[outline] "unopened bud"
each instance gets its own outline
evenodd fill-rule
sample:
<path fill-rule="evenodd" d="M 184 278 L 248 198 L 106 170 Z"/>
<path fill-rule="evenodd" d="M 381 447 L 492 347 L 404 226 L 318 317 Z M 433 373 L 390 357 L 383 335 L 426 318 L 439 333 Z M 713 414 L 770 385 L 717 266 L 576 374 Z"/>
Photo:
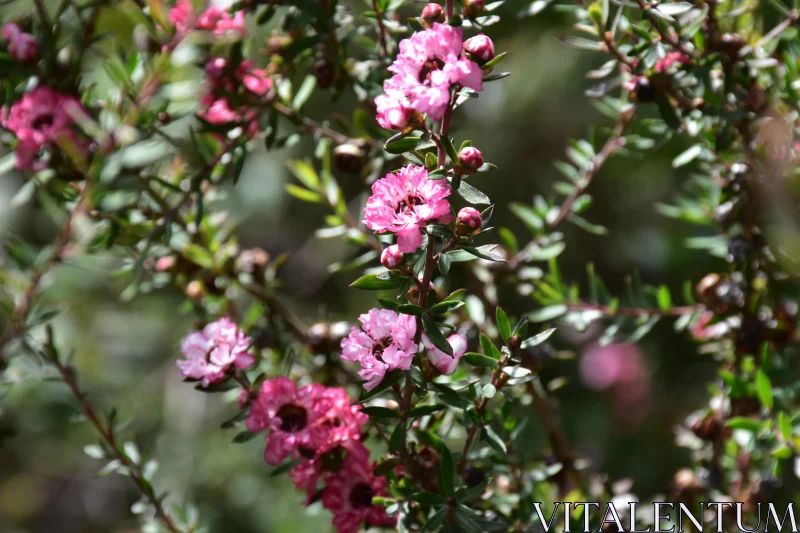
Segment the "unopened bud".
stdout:
<path fill-rule="evenodd" d="M 484 164 L 484 160 L 482 152 L 476 148 L 470 146 L 462 149 L 458 156 L 460 166 L 468 170 L 476 170 Z"/>
<path fill-rule="evenodd" d="M 495 57 L 495 49 L 492 40 L 487 36 L 483 34 L 479 34 L 466 40 L 463 46 L 464 50 L 468 53 L 471 59 L 482 65 L 482 64 L 491 60 Z"/>
<path fill-rule="evenodd" d="M 336 168 L 342 172 L 349 174 L 356 174 L 360 172 L 363 167 L 364 161 L 364 152 L 362 148 L 356 144 L 352 143 L 346 143 L 337 146 L 334 150 L 334 161 Z"/>
<path fill-rule="evenodd" d="M 483 0 L 464 0 L 464 6 L 462 12 L 465 18 L 474 18 L 482 14 L 485 10 L 485 5 Z"/>
<path fill-rule="evenodd" d="M 331 87 L 335 81 L 336 73 L 334 64 L 327 58 L 320 58 L 313 65 L 312 73 L 317 80 L 318 85 L 323 89 Z"/>
<path fill-rule="evenodd" d="M 482 226 L 482 218 L 480 213 L 478 210 L 471 207 L 465 207 L 458 212 L 456 224 L 456 234 L 460 236 L 464 236 L 473 234 L 480 230 Z"/>
<path fill-rule="evenodd" d="M 381 256 L 381 264 L 388 269 L 394 269 L 401 265 L 403 261 L 404 254 L 400 251 L 399 246 L 395 244 L 388 247 L 383 250 Z"/>
<path fill-rule="evenodd" d="M 444 11 L 440 4 L 430 3 L 423 8 L 421 15 L 422 23 L 425 28 L 431 28 L 434 23 L 443 23 L 445 19 Z"/>

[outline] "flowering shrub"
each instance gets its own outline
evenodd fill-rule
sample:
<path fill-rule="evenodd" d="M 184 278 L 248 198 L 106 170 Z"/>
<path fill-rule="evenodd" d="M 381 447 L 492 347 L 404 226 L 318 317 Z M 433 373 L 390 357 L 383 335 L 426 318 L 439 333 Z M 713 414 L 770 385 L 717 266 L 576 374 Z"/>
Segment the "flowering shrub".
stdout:
<path fill-rule="evenodd" d="M 126 302 L 153 290 L 178 291 L 197 328 L 184 334 L 172 370 L 201 393 L 227 392 L 235 444 L 258 439 L 263 446 L 262 474 L 287 474 L 307 506 L 322 505 L 338 533 L 373 527 L 412 531 L 540 531 L 558 502 L 658 501 L 659 494 L 632 495 L 585 450 L 573 446 L 559 414 L 559 385 L 574 374 L 591 390 L 610 393 L 616 424 L 636 426 L 650 416 L 654 378 L 641 342 L 662 321 L 713 359 L 716 374 L 695 413 L 675 423 L 676 442 L 691 449 L 691 462 L 673 477 L 672 500 L 689 506 L 728 501 L 739 525 L 760 523 L 760 502 L 798 501 L 800 434 L 797 364 L 797 205 L 789 193 L 796 181 L 800 50 L 796 37 L 800 12 L 779 2 L 535 2 L 526 6 L 468 0 L 424 5 L 373 0 L 369 11 L 332 2 L 217 2 L 150 0 L 49 3 L 38 0 L 3 23 L 2 168 L 26 180 L 13 203 L 33 203 L 60 226 L 47 247 L 9 238 L 3 270 L 7 297 L 0 358 L 7 384 L 14 384 L 31 358 L 64 383 L 101 440 L 85 451 L 131 479 L 144 498 L 138 507 L 147 531 L 200 532 L 207 514 L 154 488 L 154 469 L 112 414 L 106 415 L 79 384 L 79 372 L 56 337 L 62 328 L 44 295 L 51 270 L 92 255 L 116 264 L 114 288 Z M 589 72 L 586 92 L 606 118 L 586 139 L 570 142 L 552 195 L 496 204 L 479 188 L 496 174 L 492 150 L 476 147 L 456 129 L 463 112 L 481 108 L 485 90 L 510 74 L 496 70 L 507 55 L 494 28 L 503 18 L 530 17 L 551 9 L 565 15 L 574 28 L 557 39 L 604 62 Z M 586 219 L 591 184 L 611 157 L 658 163 L 657 148 L 668 143 L 683 147 L 671 164 L 689 176 L 682 191 L 655 207 L 662 214 L 703 228 L 686 246 L 710 254 L 709 271 L 688 282 L 679 305 L 670 285 L 632 282 L 615 297 L 590 264 L 587 279 L 567 280 L 558 262 L 568 245 L 566 221 L 595 236 L 609 230 Z M 285 186 L 287 196 L 325 211 L 320 237 L 344 239 L 359 252 L 330 271 L 375 296 L 350 327 L 309 326 L 279 294 L 285 257 L 240 245 L 222 198 L 256 151 L 289 148 L 304 139 L 313 141 L 315 159 L 287 161 L 296 181 Z M 620 520 L 575 504 L 571 517 L 594 531 L 623 531 Z M 315 120 L 305 104 L 320 92 L 357 111 Z M 119 7 L 135 22 L 118 35 L 101 31 L 101 21 Z M 554 346 L 579 338 L 589 341 L 579 362 L 571 365 Z M 529 234 L 489 226 L 500 211 L 519 217 Z M 631 526 L 660 525 L 660 519 L 631 516 Z M 535 79 L 522 58 L 513 75 Z"/>

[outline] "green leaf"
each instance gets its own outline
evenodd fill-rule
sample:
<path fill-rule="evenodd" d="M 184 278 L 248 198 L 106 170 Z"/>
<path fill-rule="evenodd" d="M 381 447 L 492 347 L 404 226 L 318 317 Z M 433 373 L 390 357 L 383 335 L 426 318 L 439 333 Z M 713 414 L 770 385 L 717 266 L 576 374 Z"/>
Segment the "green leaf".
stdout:
<path fill-rule="evenodd" d="M 412 304 L 401 304 L 396 307 L 397 311 L 402 314 L 406 314 L 416 316 L 420 316 L 424 313 L 424 309 L 418 305 Z"/>
<path fill-rule="evenodd" d="M 676 168 L 680 167 L 689 163 L 698 157 L 703 151 L 703 146 L 700 144 L 695 144 L 688 149 L 683 152 L 675 158 L 672 162 L 672 167 Z"/>
<path fill-rule="evenodd" d="M 321 203 L 323 199 L 322 195 L 318 193 L 298 186 L 294 184 L 286 184 L 285 189 L 289 194 L 303 201 L 314 203 Z"/>
<path fill-rule="evenodd" d="M 491 201 L 488 196 L 476 188 L 463 181 L 457 191 L 460 196 L 469 203 L 476 205 L 490 205 Z"/>
<path fill-rule="evenodd" d="M 440 451 L 439 476 L 439 483 L 441 492 L 450 497 L 454 496 L 454 470 L 452 458 L 449 449 L 445 446 L 443 446 Z"/>
<path fill-rule="evenodd" d="M 371 417 L 380 418 L 396 418 L 400 417 L 400 413 L 394 410 L 385 407 L 375 406 L 367 406 L 361 408 L 361 411 Z"/>
<path fill-rule="evenodd" d="M 681 122 L 670 102 L 666 95 L 661 94 L 656 99 L 656 103 L 660 114 L 662 118 L 671 129 L 679 130 L 681 126 Z"/>
<path fill-rule="evenodd" d="M 502 308 L 498 306 L 496 310 L 496 320 L 499 331 L 504 341 L 506 344 L 511 336 L 511 328 L 509 320 L 506 313 Z"/>
<path fill-rule="evenodd" d="M 446 407 L 442 405 L 434 404 L 432 405 L 422 405 L 415 407 L 408 412 L 408 416 L 411 418 L 416 418 L 433 414 L 445 409 Z"/>
<path fill-rule="evenodd" d="M 305 103 L 311 95 L 316 87 L 317 81 L 315 76 L 308 74 L 304 80 L 301 86 L 298 90 L 292 102 L 292 108 L 299 110 Z"/>
<path fill-rule="evenodd" d="M 659 308 L 663 311 L 669 311 L 672 307 L 672 300 L 671 295 L 669 289 L 665 285 L 661 285 L 658 289 L 657 294 L 657 299 Z"/>
<path fill-rule="evenodd" d="M 457 300 L 445 300 L 447 301 L 440 302 L 436 304 L 431 307 L 431 311 L 437 314 L 444 314 L 459 308 L 463 306 L 464 302 Z"/>
<path fill-rule="evenodd" d="M 296 160 L 287 162 L 287 166 L 299 181 L 309 189 L 314 190 L 319 190 L 320 186 L 320 180 L 314 167 L 308 162 L 300 160 Z"/>
<path fill-rule="evenodd" d="M 446 178 L 448 173 L 447 169 L 443 168 L 439 168 L 428 172 L 427 178 L 430 180 L 440 180 Z"/>
<path fill-rule="evenodd" d="M 559 304 L 541 308 L 528 314 L 528 317 L 531 322 L 545 322 L 560 317 L 568 311 L 567 306 L 563 304 Z"/>
<path fill-rule="evenodd" d="M 500 72 L 502 73 L 497 73 L 486 75 L 484 76 L 482 80 L 483 82 L 487 82 L 496 81 L 504 78 L 510 76 L 511 72 Z"/>
<path fill-rule="evenodd" d="M 762 427 L 762 422 L 758 420 L 746 417 L 735 417 L 728 420 L 726 426 L 733 429 L 741 429 L 753 432 L 759 431 Z"/>
<path fill-rule="evenodd" d="M 383 279 L 378 277 L 382 274 L 369 274 L 363 276 L 352 283 L 350 287 L 366 290 L 390 290 L 397 289 L 403 286 L 405 279 L 401 276 L 396 276 Z"/>
<path fill-rule="evenodd" d="M 406 430 L 405 422 L 400 422 L 392 433 L 389 440 L 389 449 L 390 453 L 397 453 L 403 446 L 405 442 Z"/>
<path fill-rule="evenodd" d="M 447 339 L 442 333 L 435 321 L 427 314 L 422 314 L 422 321 L 423 327 L 429 339 L 434 345 L 437 348 L 448 355 L 453 356 L 453 350 Z"/>
<path fill-rule="evenodd" d="M 452 258 L 446 253 L 439 257 L 437 265 L 441 274 L 446 275 L 448 274 L 452 263 Z M 436 312 L 441 312 L 437 310 Z"/>
<path fill-rule="evenodd" d="M 791 422 L 789 418 L 784 412 L 780 412 L 778 416 L 778 425 L 782 436 L 785 441 L 789 442 L 792 438 L 792 426 Z"/>
<path fill-rule="evenodd" d="M 556 34 L 555 37 L 563 43 L 573 48 L 582 50 L 601 51 L 602 49 L 603 43 L 579 37 L 568 36 L 563 34 Z"/>
<path fill-rule="evenodd" d="M 442 143 L 448 156 L 455 165 L 458 161 L 458 155 L 454 146 L 452 142 L 447 136 L 441 138 Z"/>
<path fill-rule="evenodd" d="M 394 154 L 399 154 L 414 150 L 421 141 L 421 137 L 417 136 L 408 136 L 397 140 L 386 143 L 384 149 L 388 152 Z"/>
<path fill-rule="evenodd" d="M 507 450 L 506 446 L 502 439 L 498 436 L 490 426 L 483 426 L 481 430 L 482 438 L 496 451 L 502 454 L 506 454 Z"/>
<path fill-rule="evenodd" d="M 411 499 L 417 502 L 429 505 L 438 506 L 444 505 L 448 502 L 447 498 L 435 493 L 427 492 L 422 492 L 411 495 Z"/>
<path fill-rule="evenodd" d="M 426 521 L 421 530 L 421 533 L 427 533 L 435 531 L 442 525 L 449 514 L 450 510 L 449 508 L 445 507 L 436 512 L 433 516 Z"/>
<path fill-rule="evenodd" d="M 248 431 L 243 431 L 236 435 L 232 440 L 233 443 L 243 443 L 253 439 L 259 435 Z"/>
<path fill-rule="evenodd" d="M 493 368 L 497 366 L 497 361 L 491 357 L 473 352 L 465 353 L 462 359 L 469 364 L 475 367 L 488 368 Z"/>
<path fill-rule="evenodd" d="M 539 345 L 546 341 L 553 333 L 557 328 L 550 328 L 538 334 L 528 338 L 524 340 L 521 344 L 521 349 L 528 349 Z"/>
<path fill-rule="evenodd" d="M 758 397 L 762 404 L 769 409 L 773 409 L 773 391 L 771 381 L 762 368 L 758 372 L 756 378 L 756 382 Z"/>

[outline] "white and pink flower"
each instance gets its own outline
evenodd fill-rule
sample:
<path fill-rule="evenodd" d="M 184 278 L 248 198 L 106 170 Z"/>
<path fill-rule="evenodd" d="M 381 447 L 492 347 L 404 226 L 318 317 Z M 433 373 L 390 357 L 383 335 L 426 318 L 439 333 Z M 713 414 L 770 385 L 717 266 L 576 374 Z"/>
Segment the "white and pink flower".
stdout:
<path fill-rule="evenodd" d="M 364 222 L 367 227 L 379 233 L 397 233 L 399 250 L 405 253 L 414 252 L 422 243 L 421 231 L 428 221 L 450 216 L 450 205 L 446 199 L 451 193 L 450 189 L 438 180 L 427 180 L 428 173 L 425 168 L 409 165 L 375 182 L 372 187 L 372 196 L 366 201 Z"/>
<path fill-rule="evenodd" d="M 206 387 L 225 378 L 234 366 L 241 369 L 249 367 L 254 361 L 254 356 L 248 351 L 251 339 L 244 335 L 243 331 L 227 318 L 223 318 L 215 322 L 208 324 L 202 331 L 192 333 L 183 340 L 180 350 L 186 359 L 177 361 L 177 365 L 184 376 L 192 379 L 201 380 L 202 386 Z"/>
<path fill-rule="evenodd" d="M 29 62 L 33 60 L 37 57 L 38 51 L 36 40 L 33 35 L 23 32 L 17 24 L 9 22 L 2 25 L 2 34 L 8 44 L 8 49 L 10 56 L 21 62 Z"/>
<path fill-rule="evenodd" d="M 396 369 L 408 370 L 418 348 L 413 340 L 416 330 L 416 321 L 412 315 L 402 315 L 390 310 L 371 309 L 367 314 L 360 315 L 361 328 L 353 327 L 349 336 L 341 341 L 342 360 L 361 363 L 362 369 L 358 374 L 365 380 L 364 387 L 370 391 L 381 382 L 387 372 Z"/>
<path fill-rule="evenodd" d="M 428 358 L 436 369 L 444 375 L 452 375 L 456 370 L 460 360 L 467 350 L 467 341 L 463 336 L 456 334 L 452 335 L 447 339 L 453 351 L 453 357 L 435 347 L 428 337 L 429 336 L 423 334 L 422 340 L 426 350 Z"/>

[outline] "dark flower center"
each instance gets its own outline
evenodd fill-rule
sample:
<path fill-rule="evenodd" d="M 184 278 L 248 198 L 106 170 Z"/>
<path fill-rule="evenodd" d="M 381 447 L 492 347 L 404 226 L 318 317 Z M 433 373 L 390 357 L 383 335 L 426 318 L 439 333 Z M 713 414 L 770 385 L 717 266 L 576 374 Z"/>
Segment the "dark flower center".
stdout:
<path fill-rule="evenodd" d="M 399 202 L 395 211 L 398 213 L 402 211 L 411 211 L 414 206 L 420 205 L 424 204 L 424 200 L 417 196 L 407 196 Z"/>
<path fill-rule="evenodd" d="M 44 114 L 37 117 L 33 121 L 31 125 L 33 129 L 39 130 L 43 127 L 52 125 L 54 121 L 54 117 L 53 114 Z"/>
<path fill-rule="evenodd" d="M 347 452 L 343 447 L 338 446 L 324 453 L 320 456 L 321 462 L 321 470 L 325 472 L 337 472 L 342 468 Z"/>
<path fill-rule="evenodd" d="M 307 424 L 307 413 L 304 408 L 293 404 L 285 404 L 278 410 L 277 415 L 281 421 L 281 429 L 286 432 L 296 432 L 305 428 Z"/>
<path fill-rule="evenodd" d="M 353 508 L 358 508 L 371 507 L 374 493 L 370 485 L 366 483 L 359 483 L 353 487 L 350 493 L 350 502 Z"/>
<path fill-rule="evenodd" d="M 444 62 L 440 59 L 435 57 L 427 60 L 424 64 L 420 70 L 418 78 L 419 82 L 424 84 L 426 81 L 430 81 L 431 73 L 435 71 L 440 70 L 444 67 Z"/>
<path fill-rule="evenodd" d="M 382 362 L 384 362 L 382 358 L 383 351 L 392 344 L 392 337 L 386 337 L 381 340 L 376 342 L 372 349 L 372 355 L 377 359 Z"/>

